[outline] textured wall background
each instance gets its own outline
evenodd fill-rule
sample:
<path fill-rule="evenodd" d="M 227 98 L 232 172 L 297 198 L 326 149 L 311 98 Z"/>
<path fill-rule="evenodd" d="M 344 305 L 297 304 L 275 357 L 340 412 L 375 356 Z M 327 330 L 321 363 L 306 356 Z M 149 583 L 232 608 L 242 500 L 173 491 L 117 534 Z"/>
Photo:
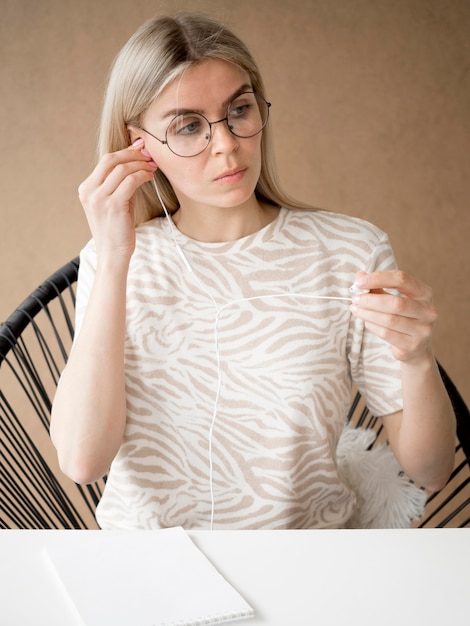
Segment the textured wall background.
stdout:
<path fill-rule="evenodd" d="M 138 25 L 151 16 L 181 9 L 202 10 L 227 20 L 250 46 L 264 73 L 272 108 L 278 163 L 284 185 L 293 195 L 313 205 L 369 219 L 389 233 L 401 266 L 433 286 L 440 315 L 435 334 L 435 352 L 470 402 L 468 319 L 470 311 L 469 267 L 470 199 L 470 3 L 465 0 L 242 0 L 235 3 L 225 0 L 99 0 L 0 0 L 0 119 L 2 143 L 0 154 L 0 203 L 2 235 L 0 249 L 0 320 L 5 318 L 25 296 L 60 265 L 76 255 L 90 236 L 75 190 L 94 165 L 96 136 L 105 78 L 114 55 Z"/>

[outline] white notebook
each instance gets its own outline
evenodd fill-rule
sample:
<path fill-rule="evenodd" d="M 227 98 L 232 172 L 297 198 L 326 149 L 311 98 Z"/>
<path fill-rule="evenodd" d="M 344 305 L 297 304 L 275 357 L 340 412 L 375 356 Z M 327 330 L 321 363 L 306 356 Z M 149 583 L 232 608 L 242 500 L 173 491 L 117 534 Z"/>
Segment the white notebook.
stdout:
<path fill-rule="evenodd" d="M 183 529 L 177 528 L 139 532 L 89 532 L 79 540 L 62 543 L 44 549 L 45 559 L 59 584 L 69 599 L 78 626 L 185 626 L 215 624 L 252 617 L 255 612 L 241 596 L 221 575 L 192 541 Z"/>

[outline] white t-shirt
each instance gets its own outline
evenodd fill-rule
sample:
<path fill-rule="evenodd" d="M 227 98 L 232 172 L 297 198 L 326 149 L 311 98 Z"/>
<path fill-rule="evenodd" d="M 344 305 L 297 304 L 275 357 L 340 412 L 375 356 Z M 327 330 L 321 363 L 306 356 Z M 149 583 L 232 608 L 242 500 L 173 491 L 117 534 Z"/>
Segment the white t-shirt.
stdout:
<path fill-rule="evenodd" d="M 386 270 L 396 266 L 387 236 L 374 226 L 359 219 L 323 211 L 282 210 L 274 222 L 252 235 L 227 243 L 206 243 L 192 240 L 176 230 L 174 234 L 193 270 L 189 272 L 177 250 L 166 218 L 153 219 L 137 228 L 137 243 L 128 275 L 125 357 L 127 404 L 127 424 L 122 445 L 109 471 L 106 488 L 96 515 L 101 528 L 156 528 L 180 525 L 186 528 L 208 528 L 212 514 L 215 529 L 335 528 L 344 526 L 355 507 L 355 495 L 338 477 L 335 452 L 351 400 L 351 382 L 359 388 L 372 412 L 379 417 L 402 409 L 400 367 L 387 344 L 363 328 L 363 323 L 350 312 L 348 300 L 317 299 L 312 296 L 348 298 L 356 271 Z M 96 253 L 93 240 L 82 250 L 77 295 L 77 334 L 87 304 L 96 265 Z"/>

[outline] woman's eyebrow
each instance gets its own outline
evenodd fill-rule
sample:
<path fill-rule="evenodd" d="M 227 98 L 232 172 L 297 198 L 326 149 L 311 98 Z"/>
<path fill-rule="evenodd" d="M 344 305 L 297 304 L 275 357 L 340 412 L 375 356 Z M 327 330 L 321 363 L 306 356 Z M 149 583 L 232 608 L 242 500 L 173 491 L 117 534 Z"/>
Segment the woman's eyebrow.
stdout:
<path fill-rule="evenodd" d="M 195 108 L 175 108 L 168 111 L 162 115 L 161 119 L 164 120 L 168 118 L 172 118 L 176 116 L 191 113 L 197 113 L 204 116 L 204 110 Z M 238 96 L 243 93 L 247 91 L 252 91 L 253 89 L 251 84 L 246 83 L 241 86 L 234 92 L 224 101 L 221 104 L 221 108 L 226 109 L 231 102 Z"/>

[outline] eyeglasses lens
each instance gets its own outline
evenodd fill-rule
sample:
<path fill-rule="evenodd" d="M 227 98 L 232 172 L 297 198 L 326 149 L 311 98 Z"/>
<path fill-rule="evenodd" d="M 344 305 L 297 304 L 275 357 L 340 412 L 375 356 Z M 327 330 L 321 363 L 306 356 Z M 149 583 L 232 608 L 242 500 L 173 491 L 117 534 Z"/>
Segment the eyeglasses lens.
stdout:
<path fill-rule="evenodd" d="M 211 137 L 211 123 L 202 115 L 196 113 L 180 114 L 171 121 L 166 133 L 166 139 L 168 146 L 175 154 L 185 157 L 195 156 L 204 150 L 209 144 Z M 251 92 L 246 92 L 234 99 L 228 107 L 226 121 L 229 130 L 236 136 L 242 138 L 249 138 L 259 133 L 267 123 L 269 112 L 269 104 L 260 96 Z"/>

